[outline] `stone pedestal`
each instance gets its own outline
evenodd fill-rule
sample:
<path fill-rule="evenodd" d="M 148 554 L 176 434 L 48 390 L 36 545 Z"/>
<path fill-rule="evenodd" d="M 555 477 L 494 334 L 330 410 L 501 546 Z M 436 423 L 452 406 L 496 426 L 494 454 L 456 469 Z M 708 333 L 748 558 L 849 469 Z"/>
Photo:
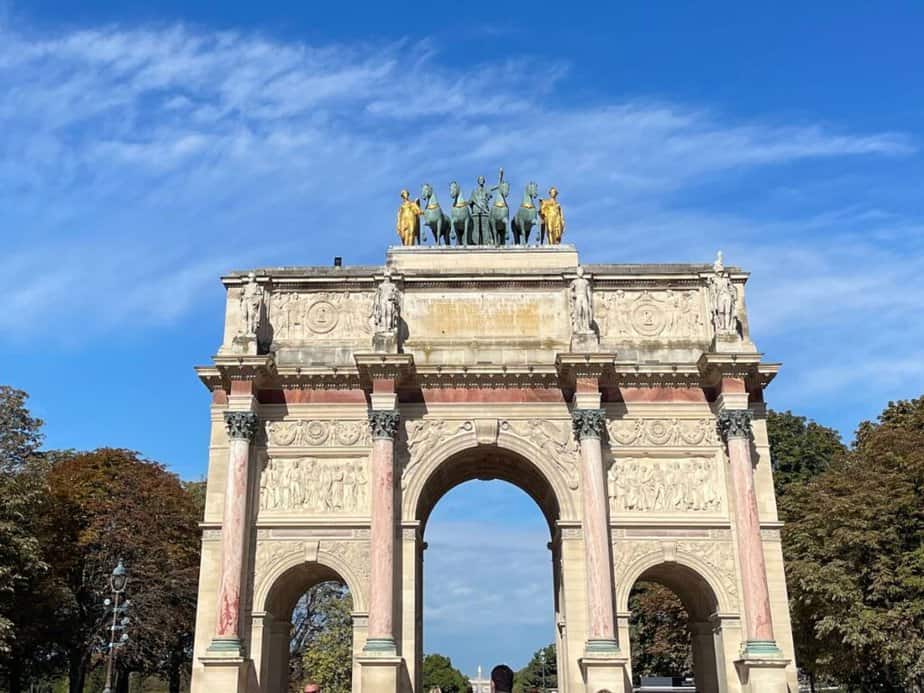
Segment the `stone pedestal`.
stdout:
<path fill-rule="evenodd" d="M 786 668 L 791 661 L 778 657 L 765 658 L 745 657 L 735 662 L 735 666 L 738 671 L 743 693 L 791 693 L 787 681 Z"/>
<path fill-rule="evenodd" d="M 402 677 L 403 663 L 403 658 L 392 655 L 372 655 L 366 653 L 356 658 L 360 668 L 361 676 L 361 691 L 372 693 L 395 693 L 400 690 Z"/>
<path fill-rule="evenodd" d="M 225 657 L 216 655 L 198 658 L 200 662 L 204 667 L 204 673 L 197 681 L 199 690 L 206 691 L 224 691 L 230 693 L 247 691 L 247 684 L 250 667 L 250 661 L 238 655 L 230 655 Z"/>
<path fill-rule="evenodd" d="M 399 350 L 398 345 L 398 335 L 396 330 L 389 332 L 378 332 L 373 335 L 373 351 L 376 353 L 397 354 Z"/>
<path fill-rule="evenodd" d="M 592 353 L 599 350 L 599 340 L 597 336 L 594 332 L 589 332 L 585 333 L 573 333 L 571 340 L 571 351 L 577 353 Z"/>
<path fill-rule="evenodd" d="M 584 677 L 586 693 L 599 693 L 606 691 L 613 693 L 632 693 L 632 687 L 628 671 L 627 658 L 614 656 L 597 656 L 588 654 L 580 659 L 580 664 Z"/>

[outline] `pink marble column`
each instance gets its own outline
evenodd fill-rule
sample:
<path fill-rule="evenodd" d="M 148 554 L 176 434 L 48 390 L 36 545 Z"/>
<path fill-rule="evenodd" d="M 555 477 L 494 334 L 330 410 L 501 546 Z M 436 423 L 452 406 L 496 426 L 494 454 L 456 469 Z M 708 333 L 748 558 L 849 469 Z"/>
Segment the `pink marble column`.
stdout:
<path fill-rule="evenodd" d="M 371 464 L 372 512 L 370 539 L 371 547 L 370 562 L 371 574 L 367 640 L 363 650 L 368 653 L 394 654 L 396 650 L 393 625 L 394 599 L 394 572 L 396 524 L 394 502 L 395 491 L 394 480 L 394 440 L 399 419 L 397 411 L 372 411 L 369 416 L 373 440 Z"/>
<path fill-rule="evenodd" d="M 580 442 L 582 465 L 581 475 L 583 499 L 583 535 L 585 550 L 589 620 L 588 638 L 585 649 L 589 653 L 612 653 L 618 650 L 615 628 L 613 592 L 613 579 L 608 522 L 608 505 L 601 449 L 601 435 L 605 421 L 604 412 L 599 409 L 575 409 L 572 413 L 575 432 Z"/>
<path fill-rule="evenodd" d="M 229 452 L 222 523 L 221 577 L 218 593 L 217 631 L 209 650 L 229 650 L 236 651 L 240 649 L 240 608 L 244 550 L 246 538 L 246 509 L 248 470 L 251 442 L 257 430 L 257 416 L 248 411 L 225 412 L 225 421 L 229 439 Z"/>
<path fill-rule="evenodd" d="M 762 656 L 779 654 L 773 632 L 769 593 L 760 528 L 760 523 L 751 452 L 751 437 L 750 412 L 744 409 L 738 410 L 725 409 L 719 414 L 719 428 L 727 445 L 730 469 L 735 498 L 734 505 L 736 528 L 736 537 L 743 587 L 743 602 L 746 630 L 745 655 Z"/>

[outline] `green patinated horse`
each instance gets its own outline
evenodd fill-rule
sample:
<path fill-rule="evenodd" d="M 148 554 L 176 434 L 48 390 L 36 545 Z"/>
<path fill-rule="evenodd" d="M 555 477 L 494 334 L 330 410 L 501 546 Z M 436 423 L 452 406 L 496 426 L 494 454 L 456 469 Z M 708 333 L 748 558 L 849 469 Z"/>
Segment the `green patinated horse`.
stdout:
<path fill-rule="evenodd" d="M 518 245 L 528 245 L 531 229 L 535 226 L 539 224 L 539 219 L 538 210 L 535 203 L 538 195 L 538 185 L 534 182 L 529 182 L 525 189 L 522 201 L 515 217 L 511 222 L 514 243 Z"/>
<path fill-rule="evenodd" d="M 492 245 L 501 246 L 506 245 L 508 229 L 510 228 L 509 208 L 506 200 L 509 195 L 510 187 L 506 181 L 501 180 L 492 190 L 497 190 L 498 198 L 494 200 L 490 208 L 487 230 L 487 237 L 482 242 L 486 245 Z"/>
<path fill-rule="evenodd" d="M 452 206 L 450 212 L 451 222 L 451 226 L 456 238 L 456 245 L 470 245 L 474 244 L 474 240 L 472 236 L 473 228 L 473 220 L 470 205 L 464 198 L 460 186 L 455 180 L 450 183 L 450 194 L 452 202 Z"/>
<path fill-rule="evenodd" d="M 435 192 L 430 184 L 428 183 L 422 186 L 421 193 L 421 198 L 424 204 L 423 215 L 425 224 L 429 227 L 434 238 L 434 243 L 437 245 L 443 244 L 450 245 L 451 230 L 452 226 L 449 218 L 442 210 L 437 199 Z"/>

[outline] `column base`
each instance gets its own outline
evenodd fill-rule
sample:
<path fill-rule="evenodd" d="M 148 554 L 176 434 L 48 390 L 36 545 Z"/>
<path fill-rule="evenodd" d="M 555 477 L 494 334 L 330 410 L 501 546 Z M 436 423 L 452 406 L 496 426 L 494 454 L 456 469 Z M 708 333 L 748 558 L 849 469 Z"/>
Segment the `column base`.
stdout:
<path fill-rule="evenodd" d="M 585 653 L 589 656 L 618 656 L 620 650 L 617 640 L 613 639 L 588 639 L 585 644 Z"/>
<path fill-rule="evenodd" d="M 395 656 L 381 655 L 368 656 L 364 655 L 355 658 L 360 667 L 361 686 L 359 690 L 377 693 L 398 693 L 402 676 L 403 664 L 403 658 Z"/>
<path fill-rule="evenodd" d="M 744 693 L 786 693 L 790 692 L 786 669 L 791 661 L 780 656 L 767 657 L 747 656 L 735 661 L 735 665 Z"/>
<path fill-rule="evenodd" d="M 626 657 L 618 656 L 618 649 L 608 655 L 600 653 L 587 654 L 579 660 L 585 684 L 585 692 L 590 693 L 597 693 L 601 691 L 609 691 L 613 693 L 632 693 L 632 686 L 629 677 Z M 588 641 L 587 646 L 592 642 L 602 642 L 600 641 Z"/>
<path fill-rule="evenodd" d="M 378 656 L 396 655 L 396 644 L 394 638 L 368 638 L 363 648 L 363 653 Z"/>
<path fill-rule="evenodd" d="M 227 637 L 218 637 L 214 637 L 207 650 L 208 657 L 225 658 L 242 657 L 244 653 L 242 641 L 237 636 Z"/>
<path fill-rule="evenodd" d="M 774 640 L 747 640 L 742 645 L 740 654 L 742 659 L 769 659 L 780 658 L 784 655 Z"/>

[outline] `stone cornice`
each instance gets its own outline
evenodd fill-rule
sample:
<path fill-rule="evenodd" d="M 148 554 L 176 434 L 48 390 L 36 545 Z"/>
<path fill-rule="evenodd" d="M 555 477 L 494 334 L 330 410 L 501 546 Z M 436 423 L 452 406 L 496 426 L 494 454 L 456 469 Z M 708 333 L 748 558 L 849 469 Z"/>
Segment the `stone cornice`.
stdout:
<path fill-rule="evenodd" d="M 363 353 L 354 353 L 354 362 L 361 377 L 370 381 L 383 378 L 391 378 L 397 381 L 405 381 L 412 377 L 414 372 L 414 357 L 409 354 Z"/>
<path fill-rule="evenodd" d="M 697 364 L 704 386 L 716 386 L 720 383 L 722 378 L 729 377 L 740 378 L 744 380 L 750 389 L 763 389 L 770 383 L 780 370 L 781 364 L 761 362 L 763 354 L 757 353 L 722 354 L 714 353 L 704 353 L 700 358 Z"/>

